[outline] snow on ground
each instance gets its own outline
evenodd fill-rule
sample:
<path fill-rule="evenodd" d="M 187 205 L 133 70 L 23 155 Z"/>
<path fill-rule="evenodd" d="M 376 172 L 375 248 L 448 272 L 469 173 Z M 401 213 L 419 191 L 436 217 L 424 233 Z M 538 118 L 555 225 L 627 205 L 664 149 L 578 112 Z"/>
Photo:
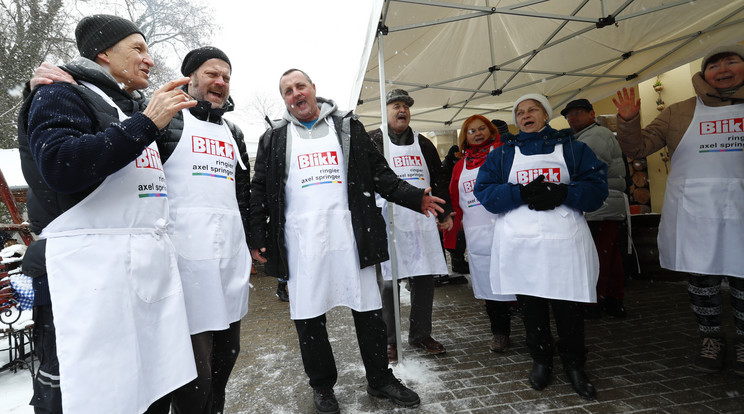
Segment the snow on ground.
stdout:
<path fill-rule="evenodd" d="M 287 405 L 276 405 L 275 398 L 265 393 L 287 393 L 286 389 L 302 390 L 302 399 L 308 398 L 307 378 L 302 368 L 299 352 L 288 353 L 287 347 L 277 347 L 274 352 L 259 355 L 260 366 L 243 373 L 233 371 L 227 391 L 229 400 L 237 400 L 250 397 L 247 393 L 242 393 L 246 383 L 258 380 L 270 384 L 282 384 L 284 389 L 269 389 L 260 387 L 250 398 L 254 407 L 270 407 L 273 414 L 293 414 L 297 412 L 297 403 L 293 401 L 286 401 Z M 355 337 L 347 335 L 354 330 L 351 318 L 339 318 L 340 314 L 346 316 L 348 309 L 333 309 L 338 315 L 329 317 L 329 338 L 336 349 L 341 347 L 341 342 L 352 341 L 352 355 L 336 356 L 341 359 L 338 368 L 340 378 L 356 380 L 339 381 L 335 388 L 337 396 L 342 403 L 344 412 L 351 414 L 364 414 L 381 411 L 377 409 L 373 411 L 363 408 L 363 400 L 369 400 L 361 387 L 365 385 L 363 364 L 359 361 Z M 444 390 L 443 383 L 435 371 L 431 370 L 426 360 L 406 353 L 401 363 L 392 366 L 395 375 L 421 395 L 422 399 L 432 401 L 433 397 Z M 28 405 L 33 393 L 32 386 L 32 378 L 28 369 L 20 369 L 15 373 L 9 370 L 0 372 L 0 401 L 9 409 L 6 414 L 33 414 L 33 408 Z M 406 288 L 406 283 L 401 283 L 400 300 L 401 306 L 410 306 L 410 295 Z M 406 413 L 411 410 L 403 408 L 390 408 L 389 404 L 383 403 L 386 411 Z M 0 367 L 8 362 L 8 354 L 4 351 L 0 356 Z M 427 413 L 445 413 L 444 408 L 440 411 L 433 407 L 428 407 Z M 0 346 L 6 343 L 7 338 L 1 337 Z M 24 312 L 23 319 L 31 319 Z"/>
<path fill-rule="evenodd" d="M 33 410 L 29 403 L 33 393 L 31 372 L 27 369 L 18 369 L 15 374 L 10 370 L 5 370 L 0 373 L 0 399 L 3 407 L 8 409 L 7 414 L 32 414 Z M 0 354 L 0 366 L 5 365 L 9 359 L 8 351 L 2 351 Z M 31 311 L 23 312 L 19 320 L 18 324 L 31 319 Z M 4 336 L 0 336 L 0 350 L 8 346 L 8 338 Z"/>
<path fill-rule="evenodd" d="M 3 403 L 3 407 L 8 407 L 7 414 L 33 414 L 33 410 L 29 403 L 33 394 L 32 389 L 32 380 L 29 370 L 20 370 L 15 373 L 9 370 L 0 372 L 0 399 Z M 7 354 L 4 359 L 0 359 L 0 364 L 5 364 L 7 361 Z"/>
<path fill-rule="evenodd" d="M 290 414 L 314 412 L 312 408 L 312 392 L 304 371 L 293 325 L 290 320 L 272 309 L 268 313 L 277 318 L 269 324 L 263 325 L 269 316 L 259 311 L 249 315 L 248 324 L 261 326 L 254 331 L 264 338 L 258 339 L 241 349 L 241 355 L 228 383 L 226 411 L 232 414 L 248 414 L 268 412 L 282 414 Z M 337 307 L 328 312 L 327 327 L 338 370 L 338 380 L 334 388 L 342 412 L 349 414 L 388 413 L 411 413 L 410 409 L 395 406 L 389 401 L 370 397 L 366 392 L 365 372 L 360 356 L 351 313 L 347 307 Z M 390 365 L 396 377 L 419 394 L 424 404 L 414 411 L 424 414 L 443 414 L 447 412 L 438 401 L 438 396 L 447 391 L 436 362 L 406 345 L 398 351 L 405 351 L 401 363 Z M 403 282 L 399 293 L 403 310 L 403 342 L 407 337 L 407 321 L 411 295 Z"/>

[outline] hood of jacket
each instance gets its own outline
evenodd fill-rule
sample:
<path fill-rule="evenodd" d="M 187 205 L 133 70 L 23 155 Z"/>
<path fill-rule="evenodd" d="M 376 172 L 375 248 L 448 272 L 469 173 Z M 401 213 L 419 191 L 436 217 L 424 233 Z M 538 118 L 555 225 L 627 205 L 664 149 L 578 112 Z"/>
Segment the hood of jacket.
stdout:
<path fill-rule="evenodd" d="M 350 113 L 350 111 L 345 111 L 339 110 L 337 106 L 333 100 L 327 99 L 320 97 L 316 97 L 319 109 L 319 115 L 317 119 L 320 120 L 324 119 L 330 116 L 344 117 Z M 284 121 L 293 123 L 298 125 L 302 124 L 298 119 L 287 110 L 286 110 L 283 116 Z"/>

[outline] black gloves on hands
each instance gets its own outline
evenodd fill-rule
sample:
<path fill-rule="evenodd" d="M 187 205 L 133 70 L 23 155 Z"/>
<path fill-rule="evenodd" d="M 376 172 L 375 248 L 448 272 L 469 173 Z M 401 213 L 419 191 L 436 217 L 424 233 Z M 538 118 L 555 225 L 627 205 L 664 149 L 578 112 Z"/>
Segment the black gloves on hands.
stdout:
<path fill-rule="evenodd" d="M 534 180 L 526 185 L 520 186 L 520 195 L 523 201 L 527 204 L 529 208 L 538 211 L 550 210 L 562 204 L 567 197 L 568 187 L 566 184 L 562 184 L 548 183 L 544 182 L 544 176 L 540 175 Z"/>
<path fill-rule="evenodd" d="M 525 185 L 520 185 L 519 189 L 521 198 L 525 203 L 529 205 L 534 201 L 537 194 L 543 191 L 542 187 L 545 185 L 544 180 L 544 175 L 541 175 L 529 183 Z"/>
<path fill-rule="evenodd" d="M 532 203 L 529 204 L 529 208 L 538 211 L 542 211 L 554 209 L 556 207 L 561 205 L 567 197 L 568 190 L 568 186 L 565 184 L 544 183 L 544 190 L 535 196 Z"/>

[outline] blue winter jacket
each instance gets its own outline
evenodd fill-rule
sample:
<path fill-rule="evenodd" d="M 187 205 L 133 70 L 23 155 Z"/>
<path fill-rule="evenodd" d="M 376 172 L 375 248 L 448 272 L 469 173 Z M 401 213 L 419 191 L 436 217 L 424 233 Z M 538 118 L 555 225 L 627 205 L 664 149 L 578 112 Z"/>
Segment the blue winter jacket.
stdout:
<path fill-rule="evenodd" d="M 584 143 L 574 140 L 569 129 L 559 131 L 547 126 L 537 133 L 525 133 L 520 131 L 517 135 L 505 134 L 501 138 L 504 145 L 497 147 L 490 153 L 479 171 L 474 192 L 476 197 L 487 210 L 495 214 L 504 213 L 526 204 L 521 198 L 518 184 L 509 183 L 508 179 L 515 155 L 515 149 L 518 145 L 524 156 L 553 153 L 556 145 L 563 144 L 563 152 L 570 178 L 567 197 L 563 204 L 581 211 L 590 212 L 600 208 L 608 195 L 607 172 L 607 165 L 598 160 L 590 148 Z"/>

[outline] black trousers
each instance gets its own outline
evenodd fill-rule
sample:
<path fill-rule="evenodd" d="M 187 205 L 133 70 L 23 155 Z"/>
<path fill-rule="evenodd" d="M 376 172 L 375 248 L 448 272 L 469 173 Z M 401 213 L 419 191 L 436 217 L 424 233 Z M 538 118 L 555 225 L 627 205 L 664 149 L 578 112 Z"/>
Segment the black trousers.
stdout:
<path fill-rule="evenodd" d="M 230 324 L 228 329 L 220 331 L 209 331 L 196 334 L 191 336 L 197 370 L 197 378 L 172 393 L 171 409 L 173 414 L 215 414 L 224 412 L 225 396 L 225 389 L 230 375 L 238 356 L 240 349 L 240 320 Z"/>
<path fill-rule="evenodd" d="M 34 327 L 33 332 L 33 338 L 36 355 L 39 361 L 39 367 L 33 382 L 33 396 L 30 403 L 34 408 L 35 414 L 62 414 L 62 409 L 59 370 L 59 364 L 56 347 L 56 331 L 53 323 L 54 319 L 51 304 L 42 306 L 35 306 L 33 310 Z"/>
<path fill-rule="evenodd" d="M 408 278 L 408 283 L 411 290 L 411 304 L 409 318 L 409 330 L 408 341 L 412 343 L 418 343 L 431 336 L 432 330 L 432 319 L 434 292 L 434 275 L 427 275 Z M 396 344 L 395 319 L 395 305 L 393 291 L 393 281 L 383 281 L 381 285 L 382 311 L 383 319 L 387 328 L 387 344 Z"/>
<path fill-rule="evenodd" d="M 487 314 L 489 318 L 491 331 L 493 335 L 502 335 L 509 336 L 511 331 L 509 310 L 510 306 L 510 302 L 485 300 L 485 306 Z"/>
<path fill-rule="evenodd" d="M 545 365 L 552 366 L 553 354 L 555 345 L 562 360 L 564 367 L 570 367 L 583 369 L 586 361 L 586 349 L 584 345 L 584 322 L 581 304 L 577 302 L 551 299 L 522 295 L 516 295 L 522 310 L 525 329 L 527 346 L 534 361 Z M 554 345 L 550 324 L 550 308 L 552 309 L 559 339 L 557 343 Z"/>
<path fill-rule="evenodd" d="M 331 388 L 335 385 L 338 375 L 331 345 L 329 341 L 326 326 L 326 314 L 314 318 L 294 321 L 298 335 L 301 354 L 305 371 L 309 378 L 309 383 L 312 388 Z M 366 378 L 370 386 L 377 388 L 391 383 L 394 379 L 392 372 L 388 367 L 387 353 L 386 330 L 381 314 L 381 310 L 362 312 L 352 311 L 358 343 L 366 374 Z"/>
<path fill-rule="evenodd" d="M 466 241 L 464 232 L 461 228 L 457 235 L 456 241 L 456 245 L 455 249 L 447 249 L 450 255 L 452 270 L 454 273 L 469 274 L 469 267 L 468 263 L 465 258 L 466 246 Z"/>

